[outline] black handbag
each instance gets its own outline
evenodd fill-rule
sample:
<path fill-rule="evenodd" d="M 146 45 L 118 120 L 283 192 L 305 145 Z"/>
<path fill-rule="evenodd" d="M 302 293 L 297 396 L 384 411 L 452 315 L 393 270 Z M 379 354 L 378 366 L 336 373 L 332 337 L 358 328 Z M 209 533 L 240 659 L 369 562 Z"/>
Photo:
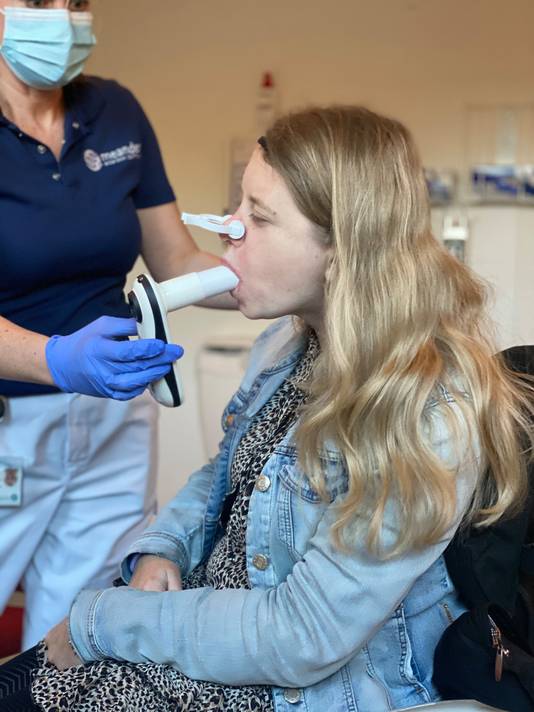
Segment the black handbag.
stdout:
<path fill-rule="evenodd" d="M 434 683 L 444 700 L 454 700 L 468 697 L 487 704 L 497 706 L 510 712 L 534 712 L 534 652 L 529 644 L 527 635 L 517 625 L 503 607 L 493 604 L 479 605 L 466 612 L 448 627 L 436 648 L 434 662 Z"/>
<path fill-rule="evenodd" d="M 503 519 L 489 527 L 458 532 L 444 553 L 447 567 L 461 600 L 470 609 L 452 623 L 443 635 L 435 651 L 433 680 L 444 700 L 472 698 L 490 705 L 494 705 L 511 712 L 534 712 L 534 461 L 528 465 L 529 493 L 521 512 L 511 519 Z M 534 376 L 534 345 L 513 347 L 502 354 L 508 365 L 517 373 Z"/>

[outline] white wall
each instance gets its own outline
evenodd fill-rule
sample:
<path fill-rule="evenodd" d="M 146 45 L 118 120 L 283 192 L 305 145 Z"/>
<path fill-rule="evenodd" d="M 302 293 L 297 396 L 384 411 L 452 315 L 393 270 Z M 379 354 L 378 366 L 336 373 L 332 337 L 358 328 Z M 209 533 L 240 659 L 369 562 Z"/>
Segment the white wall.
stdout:
<path fill-rule="evenodd" d="M 471 205 L 464 208 L 469 226 L 469 238 L 466 245 L 466 262 L 492 287 L 488 292 L 488 310 L 494 324 L 497 344 L 500 350 L 517 344 L 534 343 L 534 208 L 497 205 Z M 433 209 L 434 233 L 439 232 L 444 210 Z"/>
<path fill-rule="evenodd" d="M 159 137 L 170 177 L 184 210 L 220 212 L 226 205 L 229 145 L 231 138 L 254 130 L 254 107 L 256 87 L 262 70 L 272 70 L 278 83 L 283 110 L 309 103 L 360 102 L 401 119 L 413 130 L 427 165 L 450 167 L 462 165 L 465 139 L 464 107 L 473 103 L 527 103 L 533 101 L 532 68 L 534 64 L 534 4 L 529 0 L 359 0 L 157 0 L 94 0 L 99 44 L 89 69 L 95 73 L 116 78 L 134 90 L 150 116 Z M 164 500 L 174 492 L 178 482 L 203 461 L 194 375 L 194 354 L 205 334 L 256 332 L 260 326 L 235 315 L 190 309 L 173 316 L 173 329 L 177 340 L 187 348 L 183 368 L 189 403 L 179 410 L 164 413 L 162 434 L 161 495 Z M 212 237 L 199 236 L 202 247 L 216 245 Z"/>

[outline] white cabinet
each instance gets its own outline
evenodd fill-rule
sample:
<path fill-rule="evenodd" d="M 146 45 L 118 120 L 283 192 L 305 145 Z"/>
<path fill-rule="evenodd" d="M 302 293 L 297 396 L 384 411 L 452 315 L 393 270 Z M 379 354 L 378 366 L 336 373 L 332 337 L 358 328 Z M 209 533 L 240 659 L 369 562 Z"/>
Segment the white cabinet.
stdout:
<path fill-rule="evenodd" d="M 496 325 L 498 347 L 503 348 L 518 344 L 534 343 L 534 208 L 525 206 L 472 205 L 465 208 L 469 222 L 469 235 L 466 251 L 467 257 L 466 262 L 479 275 L 491 284 L 493 292 L 490 296 L 490 313 Z M 435 234 L 439 239 L 445 209 L 437 208 L 433 210 L 432 221 Z"/>

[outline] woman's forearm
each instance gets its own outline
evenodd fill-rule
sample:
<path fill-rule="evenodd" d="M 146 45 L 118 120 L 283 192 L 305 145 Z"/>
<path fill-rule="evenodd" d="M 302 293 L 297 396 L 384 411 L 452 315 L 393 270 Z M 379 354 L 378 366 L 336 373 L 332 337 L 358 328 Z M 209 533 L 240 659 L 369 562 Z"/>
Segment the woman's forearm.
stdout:
<path fill-rule="evenodd" d="M 49 385 L 53 385 L 53 380 L 47 365 L 45 350 L 48 341 L 48 337 L 22 328 L 0 316 L 0 378 L 12 380 L 20 380 Z"/>

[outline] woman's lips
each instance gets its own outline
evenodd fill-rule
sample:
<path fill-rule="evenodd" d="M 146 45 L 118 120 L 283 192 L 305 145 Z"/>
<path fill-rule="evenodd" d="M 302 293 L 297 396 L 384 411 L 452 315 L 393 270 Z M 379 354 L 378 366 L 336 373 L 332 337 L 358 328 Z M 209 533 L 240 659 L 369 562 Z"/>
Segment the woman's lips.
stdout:
<path fill-rule="evenodd" d="M 232 289 L 229 292 L 231 296 L 235 297 L 240 287 L 241 283 L 241 277 L 235 267 L 229 263 L 226 259 L 222 258 L 221 263 L 233 272 L 239 280 L 238 284 Z"/>
<path fill-rule="evenodd" d="M 221 260 L 222 264 L 233 272 L 237 277 L 241 282 L 241 277 L 237 269 L 226 260 L 227 259 L 222 258 Z"/>

